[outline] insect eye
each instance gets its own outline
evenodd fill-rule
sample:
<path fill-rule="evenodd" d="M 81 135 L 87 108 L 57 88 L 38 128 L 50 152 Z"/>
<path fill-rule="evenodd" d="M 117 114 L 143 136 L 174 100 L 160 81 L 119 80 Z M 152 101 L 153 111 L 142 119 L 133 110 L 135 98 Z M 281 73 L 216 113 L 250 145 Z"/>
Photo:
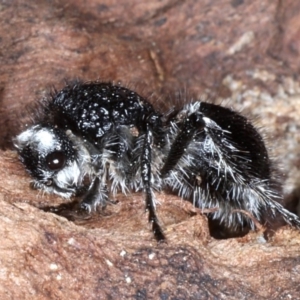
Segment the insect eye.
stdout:
<path fill-rule="evenodd" d="M 48 168 L 52 171 L 60 170 L 61 169 L 65 166 L 66 160 L 65 154 L 63 152 L 59 151 L 56 151 L 51 153 L 46 156 L 46 164 Z"/>

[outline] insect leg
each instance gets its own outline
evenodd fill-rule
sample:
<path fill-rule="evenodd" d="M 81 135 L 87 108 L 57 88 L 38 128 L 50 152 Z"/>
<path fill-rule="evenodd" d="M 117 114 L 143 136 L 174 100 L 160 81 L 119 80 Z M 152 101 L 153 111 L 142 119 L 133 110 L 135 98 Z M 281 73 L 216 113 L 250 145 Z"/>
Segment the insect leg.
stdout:
<path fill-rule="evenodd" d="M 151 184 L 151 162 L 152 156 L 151 158 L 151 153 L 152 131 L 147 128 L 145 135 L 144 143 L 143 148 L 141 159 L 141 175 L 145 193 L 146 195 L 146 209 L 149 214 L 149 221 L 152 225 L 152 229 L 155 237 L 157 241 L 164 241 L 165 237 L 159 223 L 155 210 L 155 201 L 153 195 Z"/>
<path fill-rule="evenodd" d="M 106 207 L 105 206 L 108 200 L 108 194 L 106 186 L 104 186 L 101 182 L 99 177 L 95 177 L 90 186 L 88 191 L 80 205 L 82 209 L 83 209 L 89 212 L 89 213 L 96 210 L 98 206 Z"/>
<path fill-rule="evenodd" d="M 203 119 L 202 113 L 198 112 L 195 112 L 185 119 L 183 125 L 175 139 L 172 145 L 164 165 L 161 171 L 161 176 L 164 177 L 174 168 L 180 159 L 184 154 L 186 150 L 196 131 L 202 130 L 205 126 L 205 123 Z"/>

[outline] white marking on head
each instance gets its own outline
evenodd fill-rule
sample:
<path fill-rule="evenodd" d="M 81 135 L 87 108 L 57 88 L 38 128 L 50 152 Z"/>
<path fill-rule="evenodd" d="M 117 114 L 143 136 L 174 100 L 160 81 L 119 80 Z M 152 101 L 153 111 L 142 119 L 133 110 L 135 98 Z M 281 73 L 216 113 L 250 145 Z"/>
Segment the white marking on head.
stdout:
<path fill-rule="evenodd" d="M 57 144 L 57 137 L 48 129 L 42 128 L 33 135 L 33 142 L 34 142 L 38 143 L 40 148 L 46 149 L 53 148 L 53 146 Z"/>
<path fill-rule="evenodd" d="M 35 146 L 33 147 L 37 149 L 37 151 L 46 152 L 46 151 L 54 149 L 59 150 L 60 146 L 60 144 L 57 138 L 53 132 L 48 128 L 44 128 L 39 126 L 40 125 L 36 125 L 26 130 L 20 134 L 15 138 L 14 143 L 15 147 L 19 150 L 21 150 L 28 145 Z"/>
<path fill-rule="evenodd" d="M 76 185 L 78 184 L 80 180 L 81 174 L 79 167 L 76 161 L 75 161 L 70 165 L 65 167 L 60 171 L 59 171 L 55 177 L 55 180 L 58 186 L 63 187 L 69 186 Z"/>

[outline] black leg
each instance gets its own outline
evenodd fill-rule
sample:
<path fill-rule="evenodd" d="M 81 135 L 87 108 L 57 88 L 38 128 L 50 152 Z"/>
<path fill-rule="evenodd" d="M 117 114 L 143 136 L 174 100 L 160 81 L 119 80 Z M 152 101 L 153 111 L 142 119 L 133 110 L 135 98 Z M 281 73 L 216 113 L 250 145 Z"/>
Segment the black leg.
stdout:
<path fill-rule="evenodd" d="M 165 237 L 159 223 L 155 210 L 155 205 L 151 185 L 151 152 L 152 132 L 148 129 L 146 130 L 141 161 L 141 175 L 146 196 L 146 209 L 149 214 L 149 221 L 152 225 L 152 229 L 155 237 L 158 242 L 165 240 Z"/>
<path fill-rule="evenodd" d="M 188 146 L 196 131 L 202 130 L 205 126 L 205 122 L 204 122 L 202 113 L 198 112 L 195 112 L 185 119 L 183 125 L 173 143 L 169 152 L 168 156 L 162 169 L 161 170 L 161 177 L 165 177 L 176 165 L 185 152 Z"/>
<path fill-rule="evenodd" d="M 108 195 L 106 187 L 102 185 L 100 180 L 99 177 L 95 177 L 90 186 L 88 191 L 80 205 L 81 208 L 89 212 L 94 211 L 96 210 L 98 206 L 105 207 L 108 200 Z"/>

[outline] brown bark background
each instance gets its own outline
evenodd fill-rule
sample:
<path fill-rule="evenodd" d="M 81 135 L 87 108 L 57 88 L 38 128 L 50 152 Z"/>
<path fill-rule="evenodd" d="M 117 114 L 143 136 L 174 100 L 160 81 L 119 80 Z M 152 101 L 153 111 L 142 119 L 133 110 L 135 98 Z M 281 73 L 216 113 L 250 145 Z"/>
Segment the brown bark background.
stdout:
<path fill-rule="evenodd" d="M 53 86 L 58 89 L 64 85 L 64 81 L 79 78 L 86 80 L 98 79 L 120 81 L 147 97 L 158 107 L 169 108 L 176 94 L 193 99 L 203 97 L 218 103 L 222 102 L 250 116 L 266 136 L 270 150 L 276 161 L 283 185 L 287 205 L 296 212 L 299 195 L 300 163 L 299 129 L 300 103 L 299 69 L 300 65 L 300 3 L 296 0 L 180 0 L 144 1 L 135 0 L 47 1 L 1 1 L 0 6 L 0 129 L 0 144 L 3 150 L 0 157 L 0 230 L 2 238 L 0 248 L 0 299 L 300 299 L 300 233 L 286 226 L 267 236 L 262 230 L 239 239 L 216 240 L 210 236 L 206 219 L 188 203 L 166 194 L 157 195 L 161 203 L 158 212 L 168 239 L 166 244 L 157 245 L 147 222 L 142 195 L 117 196 L 118 204 L 111 206 L 102 214 L 73 222 L 41 210 L 36 207 L 61 203 L 62 199 L 29 189 L 30 179 L 11 150 L 11 139 L 30 118 L 27 107 L 38 99 L 48 94 Z"/>

